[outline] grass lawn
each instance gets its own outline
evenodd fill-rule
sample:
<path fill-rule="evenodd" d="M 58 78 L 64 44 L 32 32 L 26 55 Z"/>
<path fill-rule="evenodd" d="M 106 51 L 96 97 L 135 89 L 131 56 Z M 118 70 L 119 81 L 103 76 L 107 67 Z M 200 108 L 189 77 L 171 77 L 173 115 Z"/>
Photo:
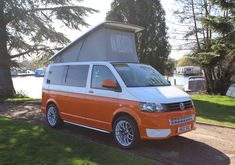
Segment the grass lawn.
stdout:
<path fill-rule="evenodd" d="M 197 121 L 199 121 L 209 123 L 222 125 L 235 127 L 235 98 L 228 97 L 226 96 L 206 95 L 192 95 L 192 98 L 196 107 L 197 111 Z"/>
<path fill-rule="evenodd" d="M 142 165 L 153 164 L 157 164 L 154 161 L 119 150 L 112 147 L 107 146 L 99 144 L 92 142 L 88 142 L 74 137 L 70 135 L 67 135 L 61 132 L 22 122 L 12 120 L 6 117 L 0 116 L 0 164 L 4 164 L 31 165 L 35 164 L 54 165 L 62 165 L 69 164 L 74 165 L 79 164 L 84 165 L 101 164 L 99 165 L 127 164 Z"/>

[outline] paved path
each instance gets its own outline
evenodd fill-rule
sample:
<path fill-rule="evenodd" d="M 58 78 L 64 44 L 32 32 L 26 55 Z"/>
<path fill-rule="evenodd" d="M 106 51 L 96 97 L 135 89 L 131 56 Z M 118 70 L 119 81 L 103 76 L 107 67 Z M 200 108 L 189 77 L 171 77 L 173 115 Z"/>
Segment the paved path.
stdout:
<path fill-rule="evenodd" d="M 222 165 L 235 164 L 235 129 L 217 127 L 213 126 L 209 126 L 198 124 L 197 126 L 197 130 L 167 140 L 155 141 L 146 141 L 142 142 L 138 148 L 131 150 L 126 151 L 131 152 L 148 158 L 156 160 L 162 164 L 177 165 Z M 30 123 L 39 124 L 48 127 L 43 115 L 40 112 L 40 105 L 33 103 L 25 103 L 23 104 L 6 104 L 0 105 L 0 115 L 7 115 L 15 119 L 19 120 L 23 120 Z M 111 135 L 102 133 L 71 125 L 65 124 L 62 128 L 58 130 L 75 136 L 86 140 L 93 141 L 107 145 L 111 145 L 116 147 L 113 140 Z"/>

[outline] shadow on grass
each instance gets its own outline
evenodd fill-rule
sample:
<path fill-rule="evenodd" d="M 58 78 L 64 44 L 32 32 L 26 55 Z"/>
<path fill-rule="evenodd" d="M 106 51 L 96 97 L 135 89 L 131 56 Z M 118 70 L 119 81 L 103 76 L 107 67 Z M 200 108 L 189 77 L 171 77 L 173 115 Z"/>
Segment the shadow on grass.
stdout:
<path fill-rule="evenodd" d="M 51 165 L 60 164 L 80 164 L 84 165 L 99 164 L 138 164 L 144 164 L 145 161 L 147 165 L 148 164 L 154 164 L 157 162 L 122 152 L 113 148 L 107 146 L 89 142 L 67 135 L 57 131 L 52 131 L 42 127 L 25 123 L 13 121 L 9 119 L 4 117 L 0 117 L 0 164 L 23 164 L 21 165 L 30 164 L 47 164 Z"/>
<path fill-rule="evenodd" d="M 198 100 L 194 100 L 194 102 L 197 112 L 197 116 L 202 118 L 206 121 L 207 119 L 216 121 L 217 122 L 225 123 L 225 122 L 231 125 L 235 126 L 235 106 L 223 105 L 223 104 L 218 102 L 218 103 L 211 102 L 207 101 Z"/>

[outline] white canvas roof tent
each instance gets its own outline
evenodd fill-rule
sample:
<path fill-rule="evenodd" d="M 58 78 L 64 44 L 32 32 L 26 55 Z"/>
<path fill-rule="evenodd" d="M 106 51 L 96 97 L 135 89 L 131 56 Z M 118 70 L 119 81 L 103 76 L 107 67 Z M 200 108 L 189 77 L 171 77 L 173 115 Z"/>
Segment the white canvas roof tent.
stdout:
<path fill-rule="evenodd" d="M 134 25 L 111 21 L 107 21 L 102 23 L 95 27 L 61 50 L 50 59 L 56 63 L 71 62 L 94 61 L 108 61 L 129 62 L 139 62 L 136 51 L 135 38 L 135 33 L 142 31 L 144 28 Z"/>

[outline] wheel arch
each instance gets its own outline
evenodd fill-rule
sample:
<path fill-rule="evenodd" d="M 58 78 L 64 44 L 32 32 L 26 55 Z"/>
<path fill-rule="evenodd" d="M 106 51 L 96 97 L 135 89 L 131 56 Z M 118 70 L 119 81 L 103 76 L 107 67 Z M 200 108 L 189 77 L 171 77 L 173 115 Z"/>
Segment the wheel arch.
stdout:
<path fill-rule="evenodd" d="M 55 101 L 51 100 L 48 100 L 46 106 L 46 115 L 47 121 L 52 128 L 58 128 L 62 126 L 63 124 L 63 119 L 61 119 L 60 111 L 59 110 L 57 105 Z M 48 117 L 48 113 L 50 105 L 52 105 L 52 107 L 54 107 L 56 112 L 53 114 L 57 116 L 55 117 L 56 119 L 55 125 L 51 125 L 51 123 L 49 121 Z"/>
<path fill-rule="evenodd" d="M 58 110 L 58 105 L 56 101 L 52 99 L 51 99 L 47 101 L 46 106 L 46 112 L 47 112 L 48 107 L 50 104 L 54 104 Z"/>
<path fill-rule="evenodd" d="M 140 126 L 140 119 L 135 113 L 131 112 L 129 111 L 131 110 L 123 109 L 121 110 L 120 110 L 116 112 L 113 114 L 112 123 L 112 128 L 113 130 L 113 125 L 116 119 L 121 116 L 127 116 L 131 118 L 135 122 L 137 126 L 139 131 L 140 127 L 139 124 Z"/>

